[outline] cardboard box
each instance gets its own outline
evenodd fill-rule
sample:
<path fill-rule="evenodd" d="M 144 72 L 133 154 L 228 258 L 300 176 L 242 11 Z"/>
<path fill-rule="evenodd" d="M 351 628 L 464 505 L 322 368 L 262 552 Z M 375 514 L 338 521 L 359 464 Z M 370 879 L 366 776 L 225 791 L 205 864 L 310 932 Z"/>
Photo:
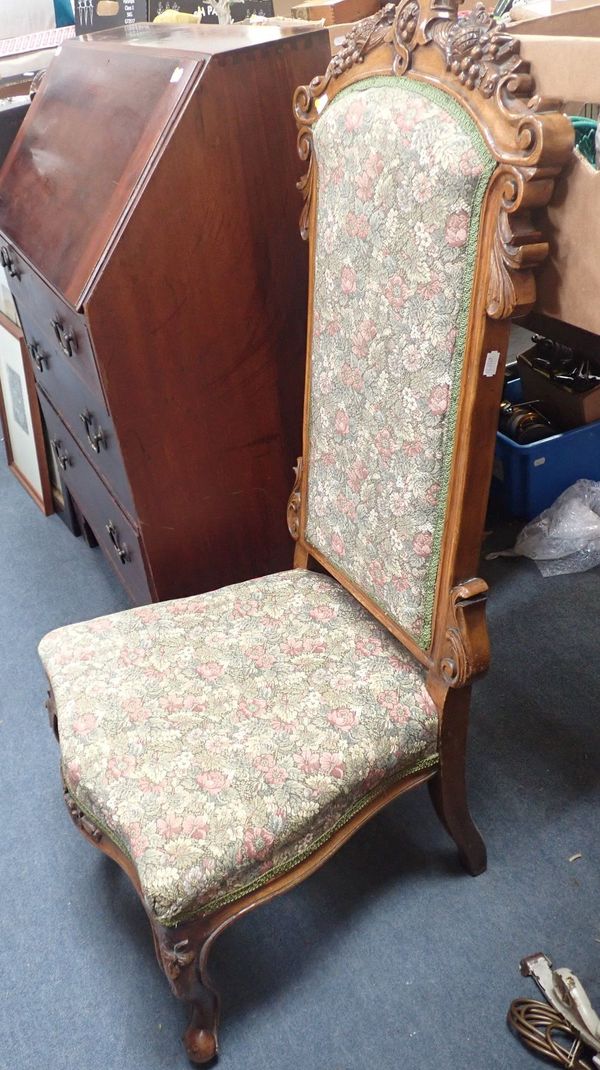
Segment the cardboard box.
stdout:
<path fill-rule="evenodd" d="M 358 21 L 380 10 L 380 3 L 376 0 L 329 0 L 325 3 L 320 0 L 308 0 L 308 2 L 292 7 L 292 17 L 313 21 L 324 20 L 325 26 Z"/>
<path fill-rule="evenodd" d="M 75 25 L 77 34 L 90 33 L 122 26 L 138 22 L 146 22 L 148 17 L 147 0 L 74 0 Z"/>
<path fill-rule="evenodd" d="M 575 150 L 571 159 L 557 180 L 553 197 L 542 225 L 550 244 L 550 253 L 537 275 L 537 298 L 535 312 L 600 335 L 600 265 L 598 254 L 600 243 L 600 172 Z M 558 9 L 548 16 L 509 26 L 510 32 L 521 41 L 521 56 L 530 63 L 538 94 L 542 96 L 569 102 L 569 111 L 574 113 L 581 109 L 576 104 L 600 104 L 600 4 L 583 8 L 581 0 L 575 8 L 570 0 L 548 0 Z M 571 10 L 562 9 L 571 2 Z"/>

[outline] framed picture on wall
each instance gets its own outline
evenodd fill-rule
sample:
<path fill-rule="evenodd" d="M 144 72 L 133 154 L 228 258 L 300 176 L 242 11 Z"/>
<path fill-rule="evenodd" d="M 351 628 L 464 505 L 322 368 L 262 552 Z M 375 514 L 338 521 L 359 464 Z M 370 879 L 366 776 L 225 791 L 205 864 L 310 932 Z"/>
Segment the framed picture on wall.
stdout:
<path fill-rule="evenodd" d="M 53 512 L 53 498 L 42 423 L 33 373 L 20 327 L 4 313 L 0 311 L 0 421 L 9 469 L 46 516 Z"/>

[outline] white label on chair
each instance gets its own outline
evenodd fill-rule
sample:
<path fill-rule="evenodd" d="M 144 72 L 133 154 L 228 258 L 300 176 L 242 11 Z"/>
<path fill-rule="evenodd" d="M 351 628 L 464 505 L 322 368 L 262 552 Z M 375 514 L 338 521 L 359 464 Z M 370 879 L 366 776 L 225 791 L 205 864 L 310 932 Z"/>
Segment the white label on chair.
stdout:
<path fill-rule="evenodd" d="M 498 368 L 500 357 L 500 353 L 496 350 L 488 352 L 486 358 L 483 371 L 484 377 L 492 377 L 495 375 Z"/>
<path fill-rule="evenodd" d="M 328 97 L 325 92 L 315 99 L 315 107 L 318 114 L 320 114 L 328 103 Z"/>
<path fill-rule="evenodd" d="M 179 66 L 174 69 L 174 70 L 170 80 L 171 83 L 177 83 L 181 78 L 185 70 Z"/>

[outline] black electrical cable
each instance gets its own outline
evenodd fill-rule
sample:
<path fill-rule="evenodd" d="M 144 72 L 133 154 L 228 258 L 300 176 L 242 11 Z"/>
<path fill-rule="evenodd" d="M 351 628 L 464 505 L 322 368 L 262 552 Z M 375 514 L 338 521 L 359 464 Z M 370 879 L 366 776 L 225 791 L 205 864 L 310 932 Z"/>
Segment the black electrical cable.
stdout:
<path fill-rule="evenodd" d="M 586 1051 L 585 1047 L 570 1024 L 552 1007 L 545 1003 L 528 999 L 520 998 L 513 1001 L 508 1011 L 507 1020 L 510 1027 L 525 1045 L 568 1070 L 594 1070 L 592 1064 L 583 1058 L 581 1053 Z M 572 1043 L 570 1047 L 566 1047 L 558 1041 L 558 1036 L 571 1039 Z"/>

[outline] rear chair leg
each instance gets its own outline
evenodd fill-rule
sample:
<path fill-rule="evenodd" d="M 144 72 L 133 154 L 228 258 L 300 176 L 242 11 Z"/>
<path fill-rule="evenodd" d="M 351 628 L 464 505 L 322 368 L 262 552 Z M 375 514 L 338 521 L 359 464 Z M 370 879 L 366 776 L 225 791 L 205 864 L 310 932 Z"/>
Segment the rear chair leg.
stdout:
<path fill-rule="evenodd" d="M 439 751 L 440 755 L 440 766 L 438 771 L 428 783 L 431 798 L 438 817 L 457 847 L 461 864 L 471 875 L 476 876 L 485 871 L 487 864 L 487 854 L 485 844 L 470 814 L 467 798 L 465 772 L 465 765 L 468 719 L 470 700 L 470 687 L 448 692 L 442 720 Z"/>

